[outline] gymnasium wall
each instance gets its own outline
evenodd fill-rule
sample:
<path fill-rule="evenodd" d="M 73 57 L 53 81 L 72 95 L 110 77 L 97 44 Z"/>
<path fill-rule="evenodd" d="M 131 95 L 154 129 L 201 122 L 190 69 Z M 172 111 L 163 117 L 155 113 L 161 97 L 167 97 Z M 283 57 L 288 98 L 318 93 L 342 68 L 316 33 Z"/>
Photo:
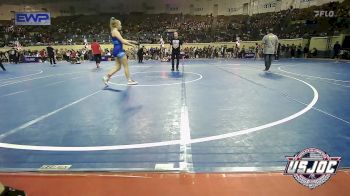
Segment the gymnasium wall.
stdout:
<path fill-rule="evenodd" d="M 334 45 L 337 41 L 341 44 L 344 39 L 345 35 L 340 35 L 340 36 L 322 37 L 312 37 L 310 41 L 310 45 L 309 48 L 311 49 L 315 48 L 320 51 L 325 51 L 332 50 L 332 49 Z"/>
<path fill-rule="evenodd" d="M 14 4 L 9 3 L 0 4 L 0 20 L 10 20 L 13 16 L 12 11 L 18 12 L 23 11 L 43 11 L 44 8 L 49 11 L 53 17 L 71 15 L 89 15 L 101 13 L 119 13 L 124 14 L 132 12 L 142 12 L 148 14 L 157 14 L 162 13 L 175 14 L 184 13 L 182 14 L 203 15 L 215 14 L 222 15 L 239 15 L 243 14 L 250 15 L 258 13 L 272 12 L 289 9 L 292 5 L 295 8 L 304 8 L 316 5 L 320 5 L 334 1 L 342 2 L 344 0 L 236 0 L 175 0 L 130 0 L 126 1 L 104 0 L 102 3 L 98 1 L 92 0 L 78 1 L 80 0 L 73 0 L 71 1 L 64 1 L 59 3 L 52 1 L 39 1 L 46 3 Z"/>

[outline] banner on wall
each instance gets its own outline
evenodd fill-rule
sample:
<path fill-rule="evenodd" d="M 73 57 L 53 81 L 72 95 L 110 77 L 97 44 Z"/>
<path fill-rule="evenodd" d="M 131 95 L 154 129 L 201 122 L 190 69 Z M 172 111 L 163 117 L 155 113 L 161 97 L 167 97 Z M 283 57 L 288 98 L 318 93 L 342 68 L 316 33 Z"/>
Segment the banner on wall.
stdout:
<path fill-rule="evenodd" d="M 51 25 L 51 17 L 49 12 L 16 12 L 15 15 L 15 24 L 18 25 Z"/>

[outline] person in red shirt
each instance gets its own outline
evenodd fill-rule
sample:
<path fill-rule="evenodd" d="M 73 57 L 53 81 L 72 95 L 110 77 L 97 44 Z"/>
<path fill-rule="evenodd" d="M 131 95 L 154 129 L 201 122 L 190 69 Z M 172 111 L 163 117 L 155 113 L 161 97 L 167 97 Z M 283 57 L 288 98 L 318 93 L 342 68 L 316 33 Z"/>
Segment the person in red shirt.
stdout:
<path fill-rule="evenodd" d="M 96 67 L 99 68 L 101 67 L 99 67 L 101 60 L 101 50 L 102 52 L 100 45 L 96 40 L 97 39 L 93 39 L 93 43 L 91 45 L 92 53 L 94 56 L 95 61 L 96 63 Z"/>
<path fill-rule="evenodd" d="M 70 56 L 70 61 L 73 65 L 74 64 L 77 62 L 76 56 L 77 58 L 77 55 L 75 51 L 73 50 L 72 49 Z"/>
<path fill-rule="evenodd" d="M 46 52 L 43 48 L 39 53 L 41 60 L 43 63 L 46 61 Z"/>

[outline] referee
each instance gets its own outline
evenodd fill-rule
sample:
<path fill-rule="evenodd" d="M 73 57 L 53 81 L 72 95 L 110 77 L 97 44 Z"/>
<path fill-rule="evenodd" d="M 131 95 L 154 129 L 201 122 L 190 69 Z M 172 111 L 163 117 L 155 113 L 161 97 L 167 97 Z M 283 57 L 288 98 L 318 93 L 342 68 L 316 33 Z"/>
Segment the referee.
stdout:
<path fill-rule="evenodd" d="M 176 63 L 176 71 L 179 71 L 178 67 L 179 67 L 180 50 L 180 47 L 182 44 L 183 43 L 182 40 L 179 39 L 178 34 L 177 32 L 174 32 L 174 36 L 170 43 L 170 44 L 172 47 L 172 53 L 171 57 L 172 63 L 172 67 L 171 71 L 174 71 L 174 62 L 176 57 L 177 62 Z"/>
<path fill-rule="evenodd" d="M 96 40 L 97 39 L 93 39 L 93 43 L 91 45 L 92 53 L 93 53 L 96 64 L 96 67 L 99 68 L 101 67 L 99 66 L 101 61 L 101 50 L 102 52 L 100 45 Z"/>
<path fill-rule="evenodd" d="M 51 63 L 56 64 L 55 59 L 55 53 L 54 49 L 51 45 L 50 43 L 49 46 L 47 48 L 47 52 L 51 66 L 53 64 Z"/>
<path fill-rule="evenodd" d="M 278 47 L 278 37 L 271 32 L 273 31 L 272 29 L 268 29 L 267 31 L 267 35 L 264 36 L 262 40 L 263 45 L 263 49 L 265 62 L 265 67 L 264 71 L 268 71 L 270 68 L 273 56 L 276 55 Z"/>

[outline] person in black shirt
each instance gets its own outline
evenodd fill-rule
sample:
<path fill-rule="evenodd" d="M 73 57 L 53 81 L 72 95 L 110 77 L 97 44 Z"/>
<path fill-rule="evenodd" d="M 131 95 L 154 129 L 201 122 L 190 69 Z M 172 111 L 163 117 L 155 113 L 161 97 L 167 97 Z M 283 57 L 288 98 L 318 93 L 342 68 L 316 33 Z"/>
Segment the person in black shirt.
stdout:
<path fill-rule="evenodd" d="M 294 44 L 292 44 L 290 52 L 291 58 L 295 58 L 295 54 L 296 48 Z"/>
<path fill-rule="evenodd" d="M 9 57 L 9 63 L 14 63 L 15 50 L 13 47 L 12 49 L 8 51 Z"/>
<path fill-rule="evenodd" d="M 338 41 L 334 44 L 334 49 L 333 47 L 334 53 L 334 60 L 335 58 L 338 62 L 339 58 L 339 55 L 341 50 L 341 46 Z"/>
<path fill-rule="evenodd" d="M 279 60 L 280 58 L 281 47 L 281 43 L 278 43 L 277 48 L 276 55 L 275 56 L 275 60 Z"/>
<path fill-rule="evenodd" d="M 16 64 L 20 63 L 19 62 L 19 53 L 17 49 L 13 48 L 12 49 L 11 51 L 10 49 L 10 62 L 12 62 Z"/>
<path fill-rule="evenodd" d="M 300 44 L 297 48 L 297 58 L 300 58 L 302 53 L 302 47 Z"/>
<path fill-rule="evenodd" d="M 1 51 L 0 53 L 0 66 L 4 72 L 5 71 L 6 71 L 5 67 L 3 66 L 2 61 L 4 55 Z"/>
<path fill-rule="evenodd" d="M 305 46 L 303 51 L 304 55 L 304 58 L 307 58 L 308 57 L 309 49 L 307 46 Z"/>
<path fill-rule="evenodd" d="M 174 32 L 174 36 L 170 43 L 170 44 L 172 47 L 172 53 L 171 57 L 172 63 L 172 67 L 171 71 L 174 71 L 174 63 L 175 57 L 177 61 L 176 66 L 176 71 L 179 71 L 178 67 L 179 67 L 180 50 L 180 46 L 182 45 L 182 40 L 179 39 L 178 34 L 177 32 Z"/>
<path fill-rule="evenodd" d="M 20 53 L 18 49 L 19 48 L 15 49 L 15 64 L 21 63 L 20 62 L 20 60 L 19 62 L 20 58 Z"/>
<path fill-rule="evenodd" d="M 259 57 L 259 53 L 260 47 L 258 43 L 255 43 L 255 51 L 254 60 L 261 58 Z"/>
<path fill-rule="evenodd" d="M 55 64 L 56 64 L 55 59 L 55 54 L 54 50 L 51 46 L 50 44 L 47 48 L 47 52 L 50 62 L 51 66 L 53 62 Z"/>
<path fill-rule="evenodd" d="M 144 50 L 145 49 L 143 45 L 142 48 L 141 46 L 137 53 L 138 57 L 138 63 L 143 63 L 143 57 L 145 53 Z"/>

